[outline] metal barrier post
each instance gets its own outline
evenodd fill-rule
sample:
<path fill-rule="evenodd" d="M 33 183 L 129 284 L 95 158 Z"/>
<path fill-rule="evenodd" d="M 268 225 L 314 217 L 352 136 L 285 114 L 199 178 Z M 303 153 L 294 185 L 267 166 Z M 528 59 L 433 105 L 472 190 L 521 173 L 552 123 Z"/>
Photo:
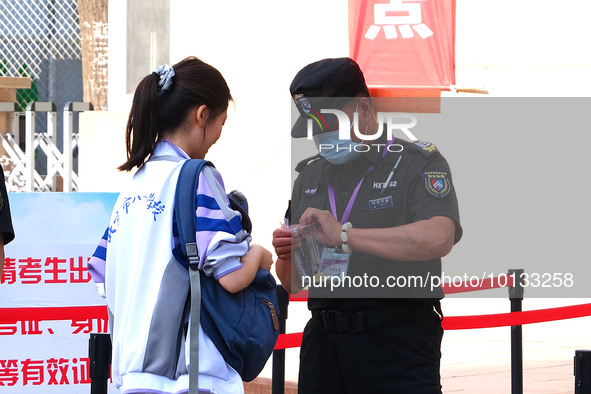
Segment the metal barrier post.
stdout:
<path fill-rule="evenodd" d="M 591 393 L 591 350 L 577 350 L 575 353 L 574 364 L 575 386 L 574 394 L 582 394 Z"/>
<path fill-rule="evenodd" d="M 106 394 L 108 389 L 108 380 L 110 377 L 111 353 L 111 342 L 109 334 L 101 334 L 91 333 L 89 341 L 89 355 L 90 361 L 89 372 L 89 376 L 91 380 L 91 394 Z"/>
<path fill-rule="evenodd" d="M 523 364 L 522 341 L 522 325 L 517 326 L 511 326 L 511 394 L 523 394 Z M 514 283 L 509 289 L 509 297 L 511 305 L 511 312 L 522 312 L 522 303 L 524 295 L 524 290 L 521 277 L 524 271 L 523 269 L 510 269 L 508 275 L 514 278 Z"/>
<path fill-rule="evenodd" d="M 86 102 L 67 102 L 64 107 L 63 112 L 63 165 L 64 169 L 63 182 L 63 191 L 73 191 L 72 179 L 73 167 L 73 142 L 74 112 L 79 112 L 93 110 L 93 104 Z"/>
<path fill-rule="evenodd" d="M 285 390 L 285 349 L 273 350 L 272 371 L 272 394 L 284 394 Z M 286 331 L 286 322 L 288 315 L 289 294 L 280 283 L 277 287 L 277 293 L 279 305 L 279 326 L 280 334 L 284 334 Z"/>

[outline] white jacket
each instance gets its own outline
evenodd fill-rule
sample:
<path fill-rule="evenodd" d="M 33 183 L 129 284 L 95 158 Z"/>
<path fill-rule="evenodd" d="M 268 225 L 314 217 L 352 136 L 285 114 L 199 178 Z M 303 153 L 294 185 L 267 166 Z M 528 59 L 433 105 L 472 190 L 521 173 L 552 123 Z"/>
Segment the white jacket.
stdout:
<path fill-rule="evenodd" d="M 106 248 L 106 263 L 95 255 L 89 263 L 93 278 L 99 285 L 103 282 L 107 301 L 113 346 L 112 375 L 114 381 L 121 391 L 146 390 L 157 393 L 183 393 L 189 388 L 188 362 L 189 339 L 187 335 L 188 309 L 187 299 L 190 285 L 188 272 L 174 259 L 173 212 L 175 188 L 182 162 L 163 160 L 149 160 L 135 175 L 127 190 L 122 191 L 115 205 L 109 226 L 102 243 Z M 197 237 L 202 271 L 217 278 L 242 267 L 240 259 L 248 250 L 250 237 L 244 232 L 229 227 L 223 214 L 210 207 L 204 210 L 200 207 L 197 211 L 198 228 Z M 200 330 L 199 384 L 201 389 L 219 393 L 243 393 L 243 384 L 238 373 L 227 364 L 211 340 Z M 214 168 L 204 167 L 197 192 L 201 199 L 225 194 L 221 178 Z M 154 156 L 179 155 L 179 149 L 168 142 L 158 144 Z"/>

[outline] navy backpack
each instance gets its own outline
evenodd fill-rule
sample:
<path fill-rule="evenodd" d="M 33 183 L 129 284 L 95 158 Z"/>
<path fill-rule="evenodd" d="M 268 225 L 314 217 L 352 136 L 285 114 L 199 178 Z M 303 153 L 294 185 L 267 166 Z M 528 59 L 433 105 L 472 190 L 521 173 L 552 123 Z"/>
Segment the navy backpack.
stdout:
<path fill-rule="evenodd" d="M 196 193 L 200 172 L 205 164 L 211 165 L 211 163 L 195 159 L 186 161 L 181 168 L 176 189 L 175 202 L 175 213 L 183 257 L 180 262 L 189 270 L 191 281 L 191 327 L 190 388 L 197 390 L 198 362 L 198 338 L 199 320 L 204 331 L 217 347 L 227 363 L 239 373 L 243 381 L 250 381 L 257 377 L 265 365 L 275 346 L 279 333 L 278 317 L 279 313 L 275 279 L 268 270 L 259 269 L 253 282 L 246 288 L 233 294 L 225 290 L 215 278 L 206 276 L 198 270 L 199 260 L 196 243 Z M 239 192 L 233 192 L 228 195 L 232 209 L 241 212 L 244 229 L 250 233 L 251 227 L 246 199 Z M 224 203 L 217 200 L 218 205 Z"/>

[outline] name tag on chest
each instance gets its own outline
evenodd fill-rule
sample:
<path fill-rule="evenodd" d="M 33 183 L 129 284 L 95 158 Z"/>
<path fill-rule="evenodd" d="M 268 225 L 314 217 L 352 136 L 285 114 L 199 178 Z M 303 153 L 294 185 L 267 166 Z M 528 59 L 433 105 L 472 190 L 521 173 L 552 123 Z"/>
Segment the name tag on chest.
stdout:
<path fill-rule="evenodd" d="M 394 207 L 393 197 L 391 196 L 386 196 L 388 197 L 378 198 L 380 199 L 369 200 L 369 207 L 370 211 L 372 211 Z"/>

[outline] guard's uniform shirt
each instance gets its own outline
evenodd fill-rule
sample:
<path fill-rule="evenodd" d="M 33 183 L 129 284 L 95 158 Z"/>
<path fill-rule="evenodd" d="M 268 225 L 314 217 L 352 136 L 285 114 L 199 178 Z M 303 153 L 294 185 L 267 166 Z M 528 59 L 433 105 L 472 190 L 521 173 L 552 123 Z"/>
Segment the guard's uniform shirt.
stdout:
<path fill-rule="evenodd" d="M 290 208 L 291 222 L 295 224 L 308 207 L 330 210 L 328 189 L 330 184 L 334 188 L 337 216 L 340 221 L 358 183 L 363 180 L 348 220 L 356 228 L 386 228 L 404 225 L 436 216 L 452 217 L 456 225 L 454 244 L 460 240 L 462 231 L 459 220 L 458 204 L 448 163 L 433 144 L 419 141 L 413 143 L 397 139 L 384 156 L 385 140 L 373 142 L 371 151 L 359 155 L 353 162 L 336 166 L 321 157 L 300 164 L 300 174 L 294 185 Z M 351 277 L 370 277 L 374 275 L 380 278 L 380 285 L 376 287 L 346 288 L 333 289 L 329 292 L 315 293 L 314 289 L 310 289 L 309 309 L 323 309 L 353 311 L 373 309 L 389 309 L 412 301 L 429 302 L 444 297 L 441 288 L 431 289 L 430 277 L 441 275 L 441 259 L 407 262 L 391 260 L 353 250 L 347 275 Z M 398 284 L 408 283 L 406 287 L 394 287 L 386 285 L 387 276 L 400 277 Z M 400 156 L 402 156 L 393 176 L 386 186 L 385 182 Z"/>

